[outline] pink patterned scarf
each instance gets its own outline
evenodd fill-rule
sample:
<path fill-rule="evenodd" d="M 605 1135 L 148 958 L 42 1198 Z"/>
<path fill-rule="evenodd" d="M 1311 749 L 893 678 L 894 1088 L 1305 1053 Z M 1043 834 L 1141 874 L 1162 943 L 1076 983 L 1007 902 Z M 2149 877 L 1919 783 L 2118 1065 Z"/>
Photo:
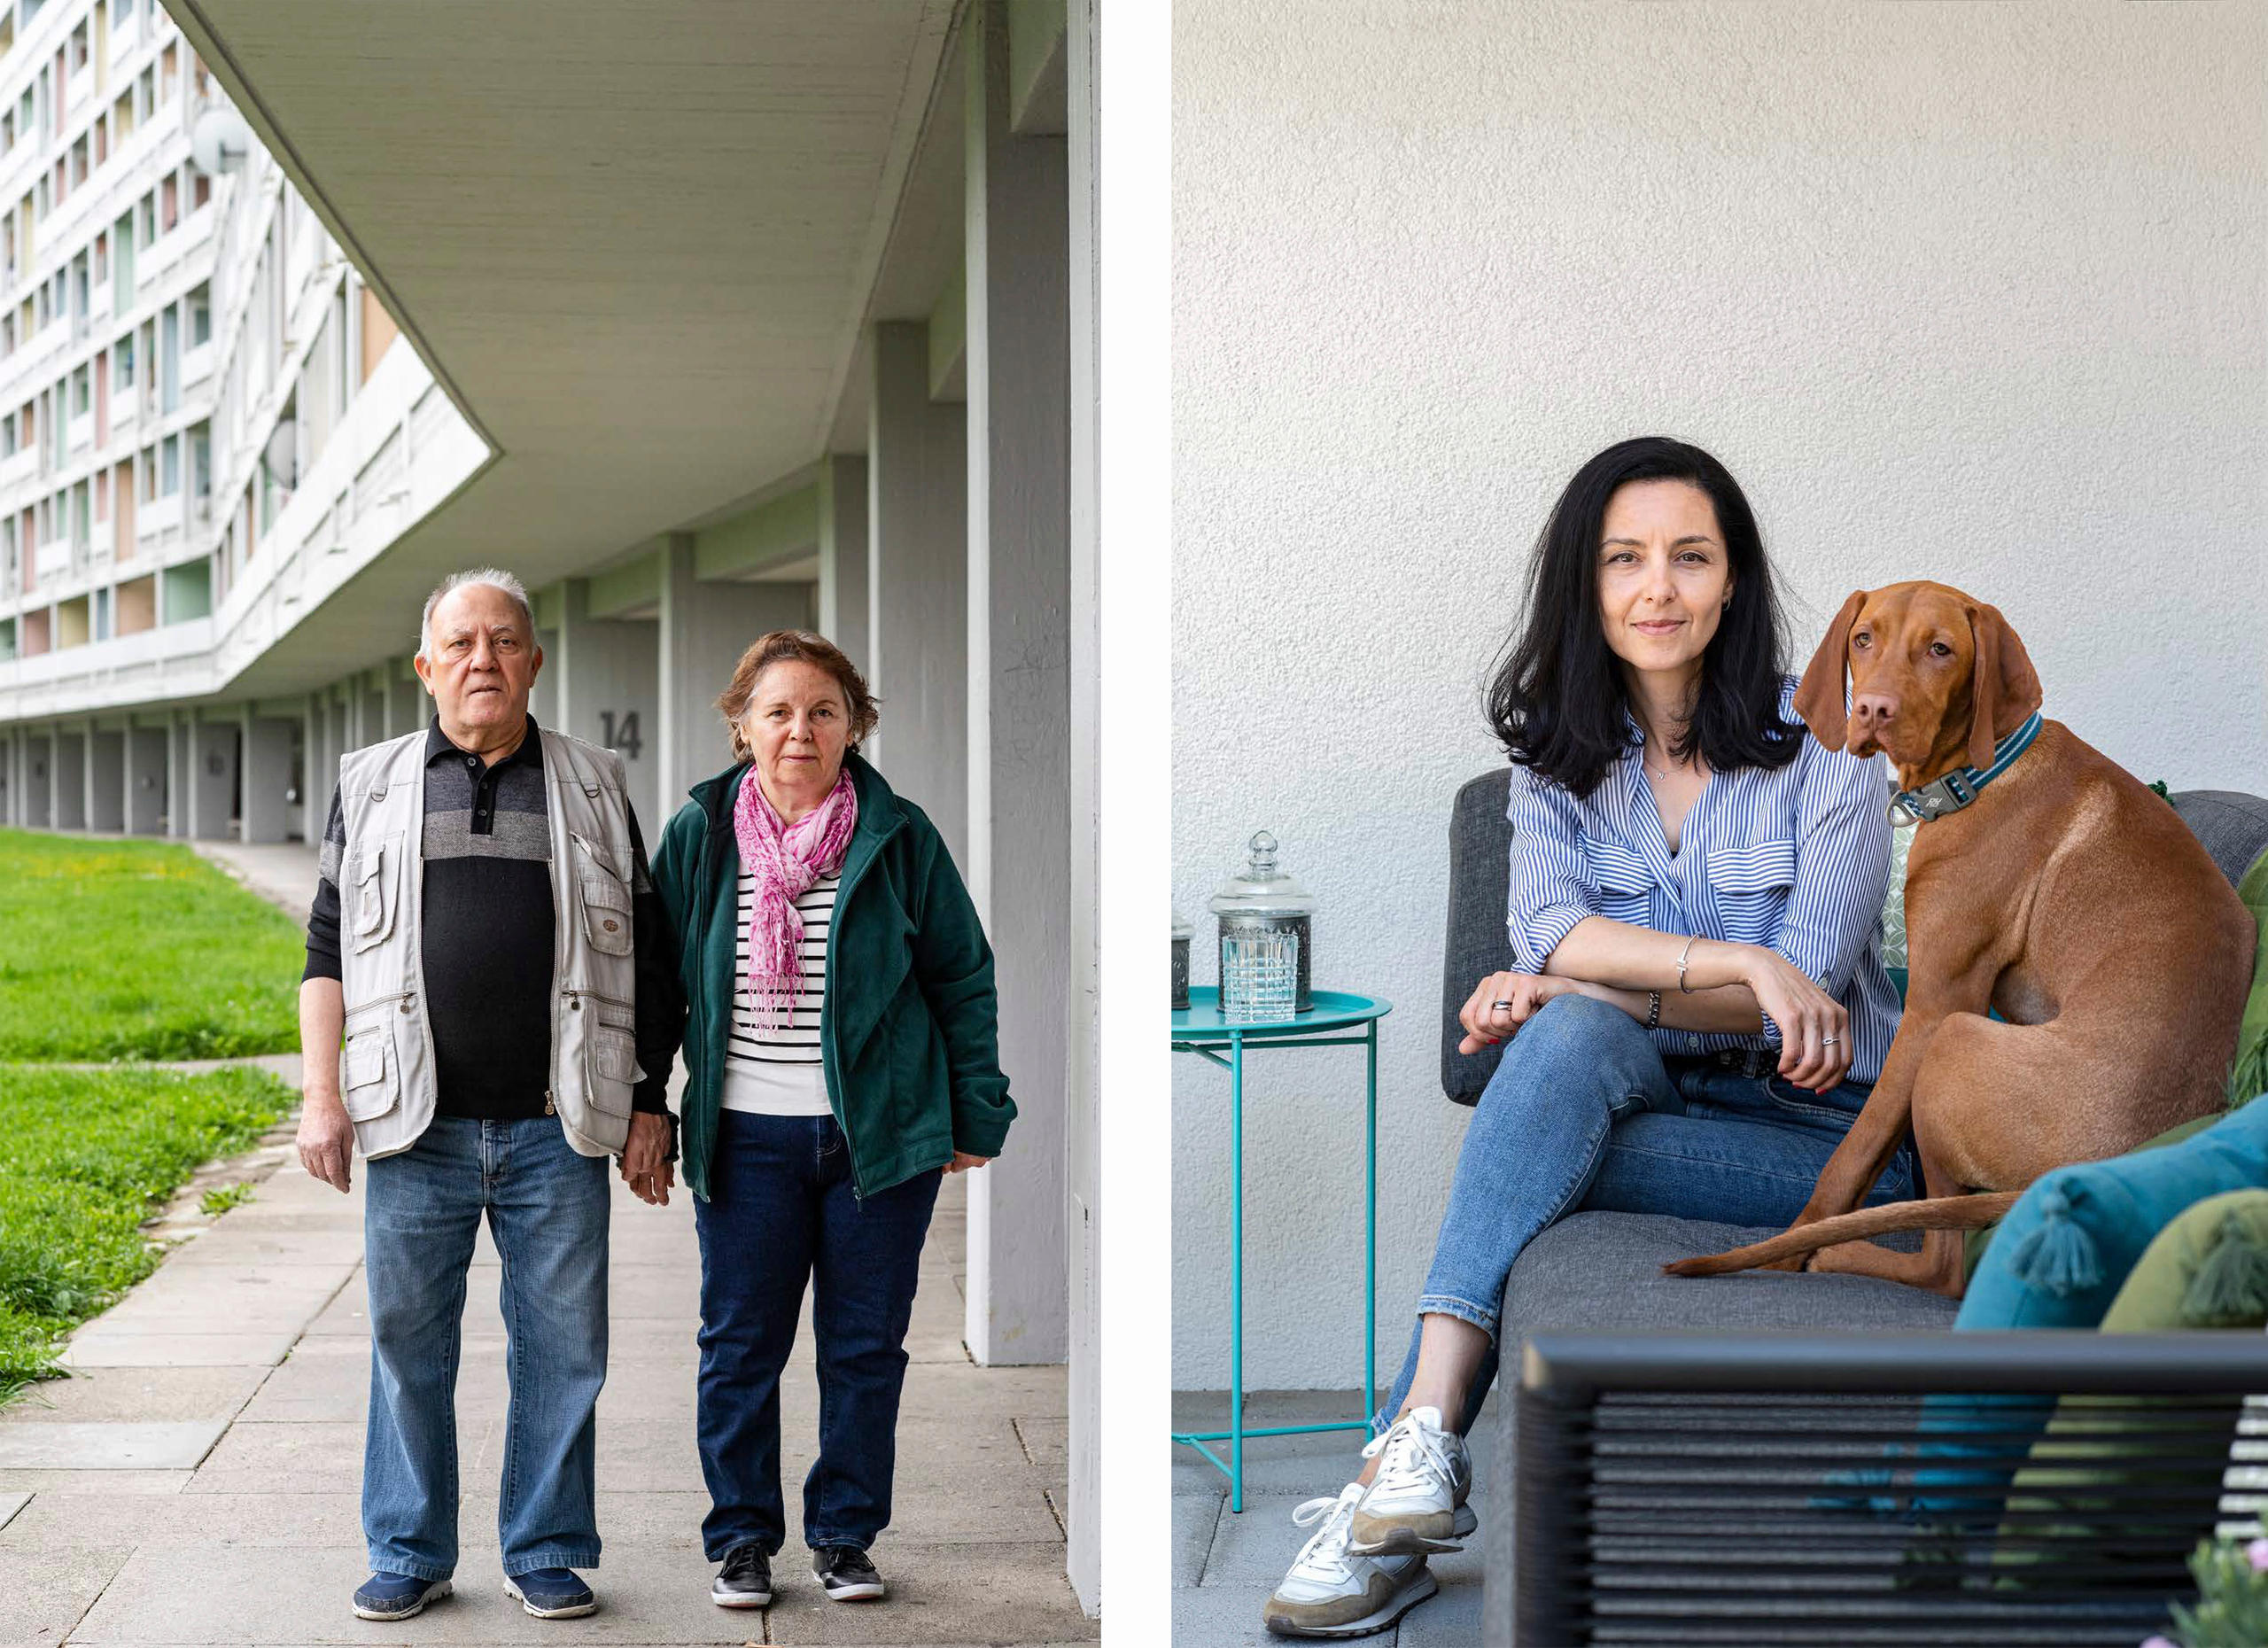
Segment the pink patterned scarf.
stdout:
<path fill-rule="evenodd" d="M 749 938 L 749 988 L 751 1010 L 759 1025 L 770 1030 L 788 1025 L 802 983 L 801 950 L 804 929 L 794 900 L 820 879 L 839 873 L 855 828 L 858 803 L 850 772 L 843 771 L 824 802 L 791 826 L 785 823 L 763 793 L 753 765 L 745 776 L 735 805 L 734 820 L 742 866 L 754 876 L 755 892 Z"/>

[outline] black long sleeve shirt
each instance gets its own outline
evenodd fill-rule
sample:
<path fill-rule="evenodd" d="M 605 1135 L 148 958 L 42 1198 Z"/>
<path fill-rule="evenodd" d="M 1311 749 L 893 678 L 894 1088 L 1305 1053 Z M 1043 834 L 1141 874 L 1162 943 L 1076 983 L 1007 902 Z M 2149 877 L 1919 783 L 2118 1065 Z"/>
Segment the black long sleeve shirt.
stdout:
<path fill-rule="evenodd" d="M 549 869 L 550 836 L 541 744 L 532 716 L 519 748 L 491 766 L 451 743 L 434 719 L 427 734 L 420 947 L 436 1061 L 438 1114 L 508 1121 L 541 1115 L 549 1078 L 555 913 Z M 684 1010 L 675 968 L 663 952 L 663 913 L 633 811 L 631 815 L 637 1060 L 643 1076 L 633 1092 L 635 1110 L 664 1112 L 667 1081 L 683 1033 Z M 340 977 L 338 878 L 346 840 L 342 805 L 335 790 L 322 848 L 319 886 L 308 922 L 305 977 Z"/>

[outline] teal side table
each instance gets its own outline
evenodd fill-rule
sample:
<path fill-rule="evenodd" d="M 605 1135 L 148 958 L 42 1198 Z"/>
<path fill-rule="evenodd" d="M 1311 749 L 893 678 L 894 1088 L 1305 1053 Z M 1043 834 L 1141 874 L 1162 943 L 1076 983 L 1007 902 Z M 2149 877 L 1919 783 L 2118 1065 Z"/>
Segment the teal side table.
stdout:
<path fill-rule="evenodd" d="M 1382 999 L 1345 992 L 1314 991 L 1312 1009 L 1287 1019 L 1273 1021 L 1228 1020 L 1219 1011 L 1217 988 L 1192 988 L 1190 1007 L 1171 1012 L 1171 1047 L 1196 1054 L 1230 1072 L 1231 1108 L 1232 1245 L 1230 1429 L 1173 1434 L 1172 1442 L 1192 1447 L 1230 1478 L 1232 1512 L 1244 1509 L 1244 1454 L 1247 1437 L 1370 1429 L 1369 1404 L 1375 1400 L 1375 1322 L 1377 1023 L 1392 1007 Z M 1269 1048 L 1308 1049 L 1326 1046 L 1360 1046 L 1365 1049 L 1365 1213 L 1363 1416 L 1351 1421 L 1246 1429 L 1242 1367 L 1244 1194 L 1244 1068 L 1247 1055 Z M 1207 1443 L 1229 1442 L 1226 1462 Z"/>

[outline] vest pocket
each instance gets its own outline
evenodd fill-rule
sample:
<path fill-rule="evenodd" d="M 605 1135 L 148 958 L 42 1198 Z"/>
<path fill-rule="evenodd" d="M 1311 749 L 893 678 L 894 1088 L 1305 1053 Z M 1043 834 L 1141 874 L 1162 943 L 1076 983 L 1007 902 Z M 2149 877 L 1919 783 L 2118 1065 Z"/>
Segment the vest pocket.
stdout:
<path fill-rule="evenodd" d="M 637 1062 L 633 1011 L 627 1006 L 617 1005 L 586 993 L 583 998 L 592 1009 L 583 1046 L 589 1100 L 595 1108 L 622 1117 L 632 1113 L 632 1090 L 642 1074 Z"/>
<path fill-rule="evenodd" d="M 633 937 L 630 894 L 615 877 L 603 872 L 586 870 L 579 877 L 580 895 L 586 940 L 593 950 L 609 955 L 627 955 L 633 951 Z"/>
<path fill-rule="evenodd" d="M 348 866 L 346 884 L 342 890 L 342 919 L 353 937 L 353 948 L 359 952 L 385 941 L 393 928 L 398 901 L 396 888 L 402 857 L 400 836 L 384 836 L 363 850 Z"/>
<path fill-rule="evenodd" d="M 382 1020 L 346 1038 L 341 1056 L 341 1094 L 350 1121 L 370 1121 L 392 1109 L 399 1098 L 399 1084 L 391 1039 L 391 1025 Z"/>

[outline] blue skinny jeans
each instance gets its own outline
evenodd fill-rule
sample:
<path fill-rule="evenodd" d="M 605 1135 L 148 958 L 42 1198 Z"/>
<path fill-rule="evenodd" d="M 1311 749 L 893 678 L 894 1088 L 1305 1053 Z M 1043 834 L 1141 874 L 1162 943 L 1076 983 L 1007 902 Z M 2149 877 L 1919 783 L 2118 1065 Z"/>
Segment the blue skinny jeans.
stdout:
<path fill-rule="evenodd" d="M 1464 1400 L 1458 1429 L 1469 1429 L 1496 1374 L 1502 1296 L 1515 1260 L 1541 1230 L 1579 1209 L 1658 1214 L 1751 1226 L 1786 1226 L 1803 1209 L 1824 1165 L 1864 1104 L 1872 1084 L 1847 1081 L 1822 1094 L 1795 1087 L 1769 1070 L 1751 1075 L 1746 1054 L 1662 1057 L 1646 1030 L 1617 1007 L 1572 993 L 1550 1000 L 1512 1038 L 1469 1123 L 1402 1370 L 1371 1425 L 1381 1433 L 1402 1410 L 1414 1380 L 1425 1315 L 1447 1314 L 1480 1326 L 1492 1341 Z M 1909 1147 L 1902 1147 L 1868 1197 L 1869 1203 L 1911 1197 L 1915 1176 Z"/>

